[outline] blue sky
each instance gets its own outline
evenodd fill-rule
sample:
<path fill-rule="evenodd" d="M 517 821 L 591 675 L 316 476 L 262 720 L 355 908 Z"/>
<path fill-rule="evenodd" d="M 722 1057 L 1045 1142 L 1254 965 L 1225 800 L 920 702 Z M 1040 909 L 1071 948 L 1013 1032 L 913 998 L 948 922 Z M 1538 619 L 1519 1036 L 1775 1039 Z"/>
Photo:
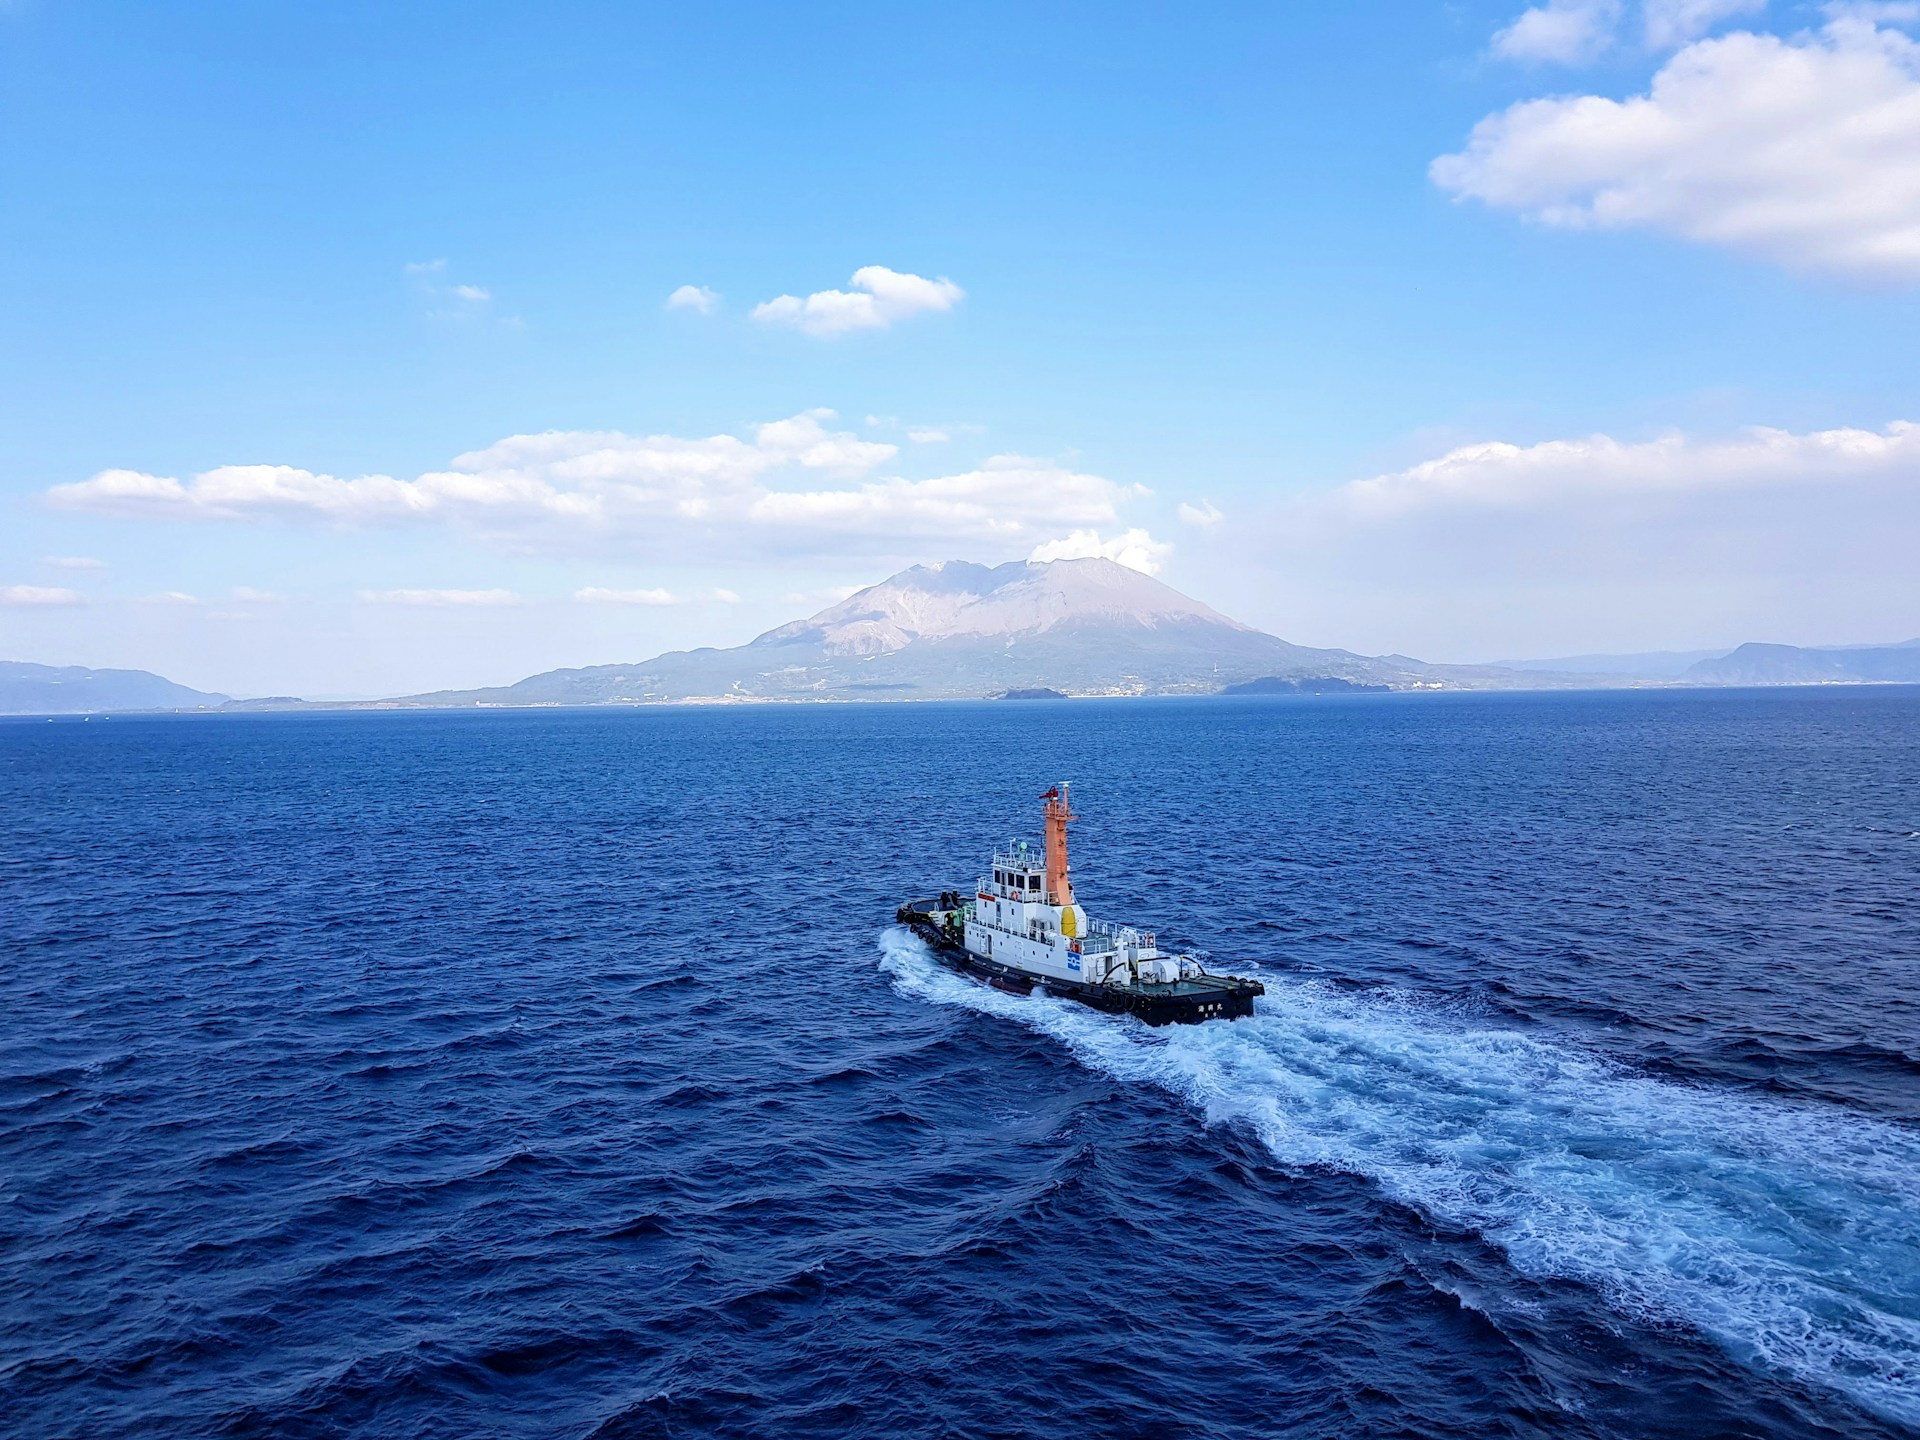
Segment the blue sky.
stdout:
<path fill-rule="evenodd" d="M 143 6 L 11 0 L 0 23 L 0 655 L 56 663 L 136 666 L 232 693 L 363 694 L 506 681 L 535 670 L 738 641 L 909 562 L 1105 551 L 1291 640 L 1444 659 L 1920 635 L 1920 442 L 1915 339 L 1920 327 L 1920 52 L 1913 8 L 1677 0 L 1311 7 L 1045 6 Z M 717 298 L 669 306 L 682 285 Z"/>

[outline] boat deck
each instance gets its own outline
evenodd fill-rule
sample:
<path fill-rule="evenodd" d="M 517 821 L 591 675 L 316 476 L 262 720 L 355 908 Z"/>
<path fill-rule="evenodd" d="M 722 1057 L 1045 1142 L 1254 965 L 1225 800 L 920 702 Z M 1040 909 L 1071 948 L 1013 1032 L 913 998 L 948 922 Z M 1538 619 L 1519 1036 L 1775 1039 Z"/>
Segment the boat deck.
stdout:
<path fill-rule="evenodd" d="M 1237 976 L 1208 974 L 1197 978 L 1185 978 L 1175 981 L 1152 981 L 1136 983 L 1107 982 L 1108 988 L 1121 993 L 1156 999 L 1214 996 L 1228 990 L 1259 984 Z M 903 920 L 910 916 L 930 925 L 933 915 L 946 909 L 937 898 L 909 902 L 899 907 L 899 914 Z"/>
<path fill-rule="evenodd" d="M 1199 980 L 1187 978 L 1169 982 L 1145 982 L 1137 984 L 1113 984 L 1112 988 L 1151 997 L 1197 996 L 1217 994 L 1230 987 L 1237 976 L 1209 976 Z"/>

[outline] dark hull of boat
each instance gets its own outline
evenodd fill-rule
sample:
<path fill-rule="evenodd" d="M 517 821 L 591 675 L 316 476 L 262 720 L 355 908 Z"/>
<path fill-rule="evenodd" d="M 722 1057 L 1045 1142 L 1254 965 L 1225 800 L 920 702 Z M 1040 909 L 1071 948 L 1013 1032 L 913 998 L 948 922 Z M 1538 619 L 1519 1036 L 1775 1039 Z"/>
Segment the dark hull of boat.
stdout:
<path fill-rule="evenodd" d="M 913 930 L 943 965 L 1010 993 L 1025 995 L 1042 986 L 1049 995 L 1072 999 L 1106 1013 L 1133 1014 L 1149 1025 L 1187 1024 L 1252 1016 L 1254 997 L 1265 993 L 1261 982 L 1237 977 L 1210 976 L 1171 983 L 1121 986 L 1091 984 L 1042 976 L 972 953 L 931 920 L 929 913 L 938 902 L 921 900 L 900 907 L 896 918 Z"/>

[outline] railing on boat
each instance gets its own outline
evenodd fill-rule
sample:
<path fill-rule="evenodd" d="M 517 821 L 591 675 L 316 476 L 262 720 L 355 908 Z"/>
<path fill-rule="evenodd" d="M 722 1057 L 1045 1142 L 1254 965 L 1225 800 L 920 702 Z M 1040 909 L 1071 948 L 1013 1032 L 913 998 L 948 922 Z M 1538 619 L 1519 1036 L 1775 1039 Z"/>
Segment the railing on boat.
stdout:
<path fill-rule="evenodd" d="M 1030 848 L 1022 842 L 1011 848 L 994 848 L 992 863 L 994 868 L 1028 871 L 1044 869 L 1044 853 L 1041 849 Z"/>
<path fill-rule="evenodd" d="M 1133 927 L 1089 919 L 1086 931 L 1079 937 L 1082 955 L 1099 955 L 1112 953 L 1126 945 L 1134 945 L 1146 950 L 1157 950 L 1157 938 L 1153 932 L 1140 931 Z M 958 910 L 963 921 L 976 918 L 977 901 L 970 897 L 963 900 Z M 1008 934 L 1025 934 L 1008 926 L 991 926 Z"/>

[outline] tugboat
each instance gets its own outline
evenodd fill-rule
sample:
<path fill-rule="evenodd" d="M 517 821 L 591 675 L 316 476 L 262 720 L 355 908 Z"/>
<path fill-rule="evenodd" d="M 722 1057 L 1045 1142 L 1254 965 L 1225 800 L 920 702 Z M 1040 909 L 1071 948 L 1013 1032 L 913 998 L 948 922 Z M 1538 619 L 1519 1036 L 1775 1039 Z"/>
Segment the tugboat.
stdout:
<path fill-rule="evenodd" d="M 1044 793 L 1044 851 L 1036 852 L 1021 840 L 994 851 L 990 874 L 981 877 L 971 893 L 948 890 L 934 899 L 913 901 L 899 907 L 896 918 L 921 938 L 943 964 L 1012 993 L 1028 994 L 1042 985 L 1048 994 L 1074 999 L 1104 1012 L 1133 1014 L 1152 1026 L 1251 1016 L 1254 997 L 1266 993 L 1260 981 L 1211 974 L 1190 954 L 1162 954 L 1153 933 L 1091 920 L 1075 900 L 1068 864 L 1067 823 L 1075 819 L 1066 782 Z"/>

